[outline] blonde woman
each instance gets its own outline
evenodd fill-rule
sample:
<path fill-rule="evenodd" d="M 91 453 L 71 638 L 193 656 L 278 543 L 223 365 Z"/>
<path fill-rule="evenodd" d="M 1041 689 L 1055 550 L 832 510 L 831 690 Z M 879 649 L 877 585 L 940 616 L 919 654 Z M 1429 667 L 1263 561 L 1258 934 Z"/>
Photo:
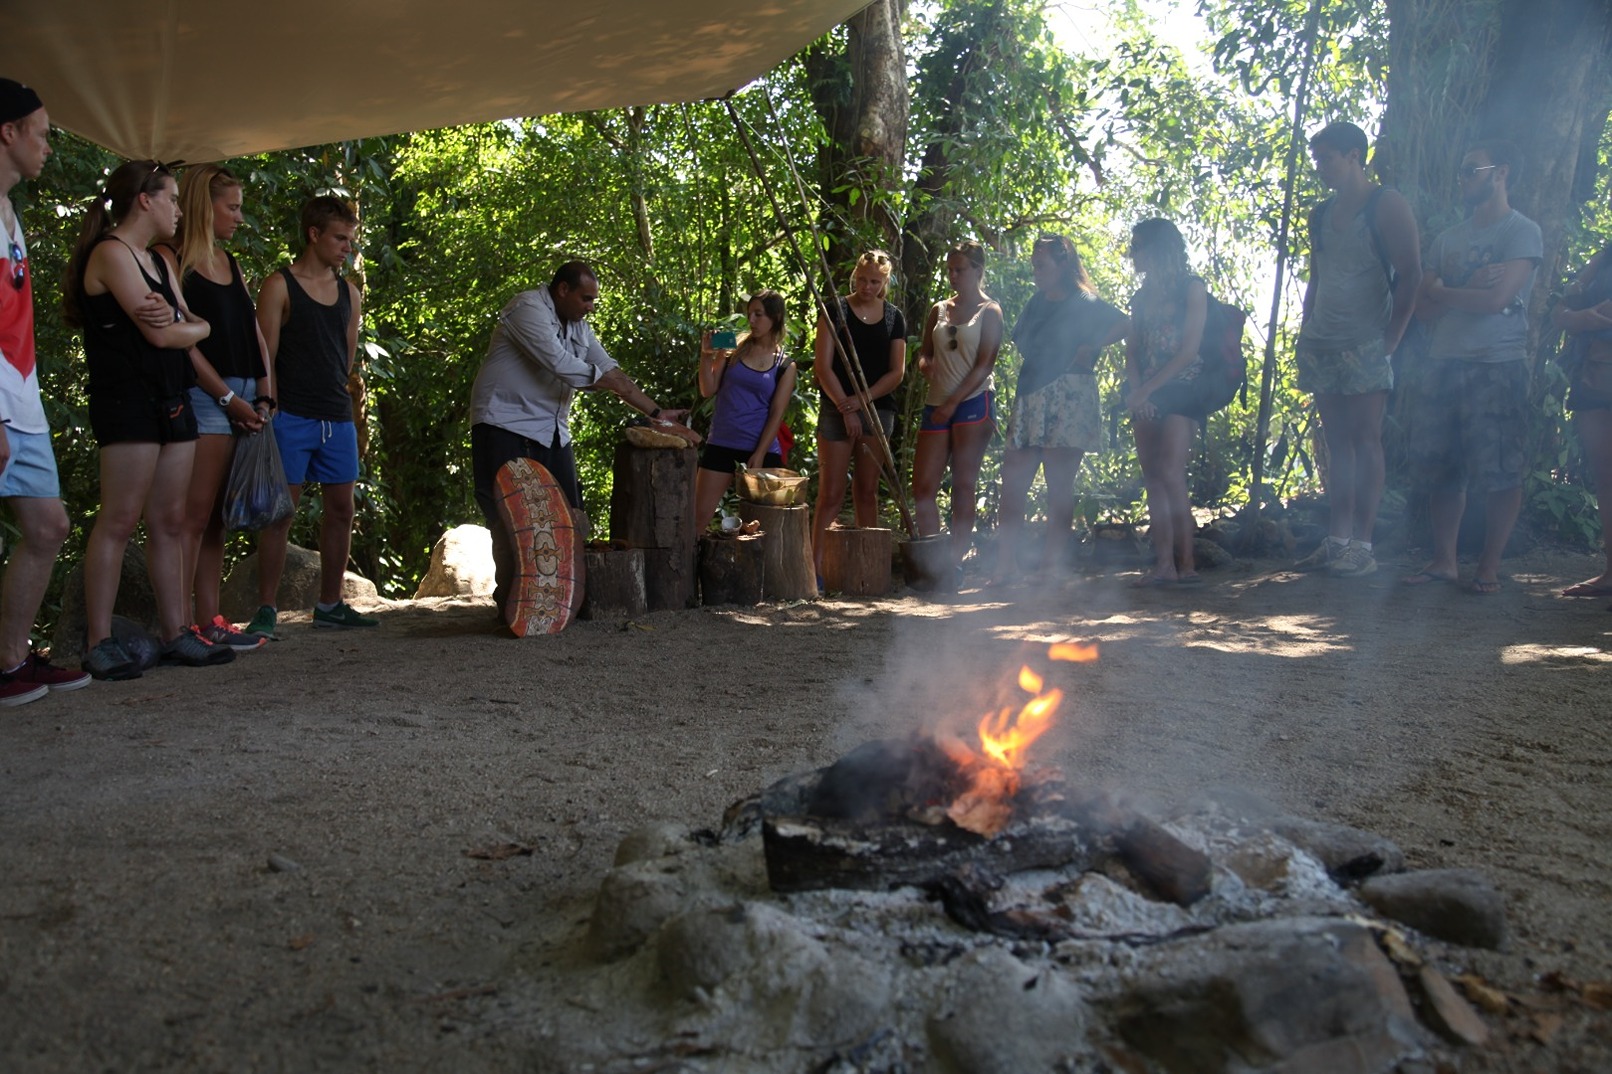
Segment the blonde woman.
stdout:
<path fill-rule="evenodd" d="M 179 283 L 187 306 L 212 326 L 211 334 L 190 350 L 197 381 L 189 393 L 199 429 L 186 508 L 185 541 L 185 579 L 194 596 L 195 619 L 207 640 L 245 652 L 267 643 L 265 635 L 241 633 L 220 614 L 219 595 L 225 536 L 221 512 L 223 492 L 239 435 L 257 433 L 272 413 L 274 393 L 252 299 L 234 257 L 218 244 L 229 241 L 243 222 L 243 189 L 238 178 L 218 164 L 204 164 L 187 170 L 180 183 L 181 224 L 174 242 L 157 246 Z"/>
<path fill-rule="evenodd" d="M 869 250 L 858 258 L 851 277 L 851 293 L 817 321 L 813 370 L 821 396 L 817 432 L 819 483 L 813 523 L 813 558 L 820 577 L 825 534 L 843 507 L 849 475 L 856 526 L 871 527 L 878 525 L 878 486 L 882 462 L 874 431 L 866 426 L 867 419 L 855 390 L 855 382 L 835 340 L 836 332 L 847 351 L 854 349 L 885 437 L 893 435 L 896 409 L 894 393 L 904 379 L 908 332 L 902 312 L 887 299 L 893 261 L 883 250 Z"/>

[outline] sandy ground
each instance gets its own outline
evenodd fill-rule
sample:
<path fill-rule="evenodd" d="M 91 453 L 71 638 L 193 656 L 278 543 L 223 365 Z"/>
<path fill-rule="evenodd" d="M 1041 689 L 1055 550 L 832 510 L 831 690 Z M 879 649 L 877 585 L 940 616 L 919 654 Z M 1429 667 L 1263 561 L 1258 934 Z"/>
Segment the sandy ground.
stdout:
<path fill-rule="evenodd" d="M 1059 665 L 1066 716 L 1038 753 L 1085 781 L 1119 788 L 1164 807 L 1205 787 L 1233 784 L 1297 813 L 1371 828 L 1398 841 L 1415 867 L 1477 866 L 1506 894 L 1514 939 L 1508 953 L 1472 953 L 1468 966 L 1532 1004 L 1557 1004 L 1540 975 L 1612 978 L 1612 741 L 1607 722 L 1612 619 L 1601 600 L 1562 600 L 1554 591 L 1594 572 L 1590 556 L 1538 554 L 1513 562 L 1504 593 L 1482 598 L 1445 585 L 1407 591 L 1387 572 L 1357 583 L 1291 574 L 1273 562 L 1233 564 L 1197 590 L 1126 590 L 1123 575 L 1085 577 L 1012 593 L 970 592 L 933 602 L 914 597 L 659 613 L 634 623 L 577 623 L 557 638 L 500 638 L 485 601 L 385 604 L 377 632 L 331 634 L 293 620 L 278 643 L 222 669 L 154 671 L 135 683 L 100 684 L 0 714 L 0 1071 L 532 1070 L 555 1034 L 586 1032 L 586 1014 L 555 993 L 600 879 L 622 834 L 651 819 L 714 826 L 726 805 L 784 774 L 827 763 L 855 744 L 946 714 L 983 711 L 1027 652 L 1064 637 L 1100 643 L 1096 665 Z M 1566 1001 L 1558 1029 L 1527 1011 L 1490 1020 L 1497 1042 L 1461 1056 L 1462 1071 L 1612 1070 L 1611 1015 Z M 663 1041 L 620 1041 L 629 1069 L 660 1069 Z M 470 855 L 509 842 L 531 850 L 502 861 Z"/>

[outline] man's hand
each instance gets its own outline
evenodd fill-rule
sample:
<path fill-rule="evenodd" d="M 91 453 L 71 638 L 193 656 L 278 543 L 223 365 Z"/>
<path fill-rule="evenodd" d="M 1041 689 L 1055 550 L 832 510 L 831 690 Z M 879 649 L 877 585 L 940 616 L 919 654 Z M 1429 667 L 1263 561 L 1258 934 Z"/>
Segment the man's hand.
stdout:
<path fill-rule="evenodd" d="M 659 412 L 659 416 L 653 420 L 661 422 L 683 424 L 691 412 L 688 408 L 678 409 L 663 408 Z"/>
<path fill-rule="evenodd" d="M 666 421 L 662 419 L 654 422 L 653 427 L 657 432 L 668 433 L 683 438 L 691 444 L 698 446 L 702 441 L 700 435 L 693 430 L 679 423 Z M 671 412 L 663 410 L 663 415 Z"/>
<path fill-rule="evenodd" d="M 165 328 L 176 321 L 176 312 L 163 296 L 155 292 L 148 292 L 142 302 L 134 311 L 134 317 L 141 323 L 153 329 Z"/>

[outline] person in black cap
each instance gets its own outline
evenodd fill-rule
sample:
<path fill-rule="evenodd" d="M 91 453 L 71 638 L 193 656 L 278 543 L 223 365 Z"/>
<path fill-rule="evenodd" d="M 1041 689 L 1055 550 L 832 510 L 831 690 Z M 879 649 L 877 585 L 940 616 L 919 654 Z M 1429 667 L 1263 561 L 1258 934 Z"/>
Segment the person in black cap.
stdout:
<path fill-rule="evenodd" d="M 34 89 L 0 77 L 0 227 L 4 232 L 4 278 L 0 280 L 0 497 L 10 509 L 20 535 L 12 547 L 0 595 L 0 706 L 18 705 L 41 698 L 51 690 L 69 690 L 87 685 L 88 674 L 56 667 L 30 647 L 30 632 L 48 584 L 56 556 L 70 529 L 60 494 L 58 476 L 38 383 L 35 348 L 32 284 L 25 237 L 9 194 L 20 180 L 37 178 L 50 154 L 48 114 Z"/>

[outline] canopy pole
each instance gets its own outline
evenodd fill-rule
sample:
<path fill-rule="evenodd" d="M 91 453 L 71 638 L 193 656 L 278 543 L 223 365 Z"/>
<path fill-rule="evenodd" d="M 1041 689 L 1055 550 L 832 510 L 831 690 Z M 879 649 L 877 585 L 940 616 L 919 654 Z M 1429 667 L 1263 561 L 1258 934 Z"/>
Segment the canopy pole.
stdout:
<path fill-rule="evenodd" d="M 802 181 L 787 146 L 780 152 L 795 184 L 803 207 L 806 211 L 806 224 L 818 252 L 817 260 L 827 282 L 828 300 L 813 281 L 814 270 L 798 244 L 794 232 L 772 189 L 744 122 L 733 105 L 731 95 L 722 100 L 752 164 L 752 168 L 797 259 L 805 273 L 806 284 L 817 306 L 832 326 L 830 299 L 836 309 L 839 302 L 832 271 L 823 252 L 821 238 L 811 220 L 811 207 Z M 872 430 L 881 454 L 880 463 L 908 536 L 916 537 L 916 526 L 890 445 L 871 399 L 866 379 L 852 341 L 848 347 L 840 332 L 831 332 L 835 347 L 851 373 L 853 390 L 862 408 L 864 425 Z M 776 124 L 777 116 L 768 95 L 768 109 Z"/>
<path fill-rule="evenodd" d="M 1300 147 L 1303 143 L 1303 125 L 1311 74 L 1315 60 L 1322 0 L 1312 0 L 1304 31 L 1306 51 L 1295 95 L 1291 142 L 1288 154 L 1283 204 L 1277 240 L 1277 260 L 1262 374 L 1252 471 L 1251 524 L 1244 531 L 1257 537 L 1264 497 L 1265 467 L 1276 365 L 1276 345 L 1295 192 Z"/>

